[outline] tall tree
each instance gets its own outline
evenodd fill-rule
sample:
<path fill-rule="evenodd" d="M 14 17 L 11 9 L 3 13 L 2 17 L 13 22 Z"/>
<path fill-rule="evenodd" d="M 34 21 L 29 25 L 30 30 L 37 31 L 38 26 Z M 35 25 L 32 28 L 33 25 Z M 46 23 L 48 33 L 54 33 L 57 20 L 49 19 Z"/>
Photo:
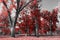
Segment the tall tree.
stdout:
<path fill-rule="evenodd" d="M 38 0 L 27 0 L 27 3 L 26 0 L 1 0 L 3 3 L 5 8 L 6 7 L 8 13 L 9 21 L 10 21 L 10 27 L 11 27 L 11 35 L 12 37 L 15 37 L 15 26 L 16 26 L 17 18 L 18 18 L 19 14 L 28 5 L 32 2 L 33 4 L 33 6 L 36 5 L 36 4 Z M 40 2 L 41 0 L 39 0 Z M 14 16 L 12 16 L 13 14 Z M 26 3 L 26 4 L 25 4 Z M 16 14 L 15 13 L 16 13 Z M 15 14 L 15 15 L 14 14 Z"/>

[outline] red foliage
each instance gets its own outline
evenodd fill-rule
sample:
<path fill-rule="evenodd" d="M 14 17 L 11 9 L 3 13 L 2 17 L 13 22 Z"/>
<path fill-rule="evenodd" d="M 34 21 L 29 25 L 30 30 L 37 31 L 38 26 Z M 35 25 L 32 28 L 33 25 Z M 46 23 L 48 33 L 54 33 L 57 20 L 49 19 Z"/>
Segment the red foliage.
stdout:
<path fill-rule="evenodd" d="M 50 31 L 50 21 L 52 21 L 52 23 L 51 23 L 52 24 L 52 30 L 54 32 L 56 30 L 57 26 L 56 26 L 56 23 L 58 20 L 57 20 L 57 10 L 55 9 L 53 10 L 52 15 L 51 12 L 49 12 L 48 10 L 45 10 L 46 11 L 41 13 L 40 10 L 38 9 L 37 0 L 35 0 L 31 3 L 32 9 L 30 10 L 30 13 L 31 15 L 28 15 L 24 12 L 24 10 L 22 11 L 23 13 L 21 13 L 22 14 L 22 17 L 21 18 L 17 18 L 22 21 L 22 22 L 19 21 L 19 22 L 17 22 L 17 24 L 16 24 L 18 26 L 18 28 L 15 28 L 15 32 L 18 32 L 20 29 L 21 33 L 26 33 L 27 27 L 29 27 L 29 33 L 31 34 L 34 31 L 34 28 L 35 28 L 35 24 L 37 22 L 38 25 L 39 25 L 39 30 L 38 31 L 39 31 L 39 33 L 43 34 L 46 33 Z M 10 33 L 9 27 L 8 29 L 6 29 L 9 26 L 9 21 L 8 21 L 8 13 L 4 5 L 3 9 L 4 9 L 1 15 L 2 15 L 2 18 L 0 19 L 0 27 L 4 27 L 4 29 L 1 30 L 7 34 Z M 14 4 L 10 5 L 9 11 L 11 12 L 14 7 L 16 9 L 16 6 Z M 21 1 L 20 6 L 22 6 L 23 5 L 23 1 Z M 4 0 L 5 3 L 7 3 L 7 0 Z M 14 2 L 14 0 L 11 0 L 12 2 Z M 0 0 L 0 3 L 2 0 Z M 37 6 L 35 7 L 35 6 Z M 26 15 L 24 16 L 24 15 Z M 35 22 L 35 21 L 37 21 Z M 3 23 L 3 22 L 5 22 Z M 20 15 L 20 14 L 19 14 Z M 0 16 L 1 17 L 1 16 Z M 20 23 L 19 23 L 20 22 Z M 53 23 L 53 24 L 52 23 Z"/>

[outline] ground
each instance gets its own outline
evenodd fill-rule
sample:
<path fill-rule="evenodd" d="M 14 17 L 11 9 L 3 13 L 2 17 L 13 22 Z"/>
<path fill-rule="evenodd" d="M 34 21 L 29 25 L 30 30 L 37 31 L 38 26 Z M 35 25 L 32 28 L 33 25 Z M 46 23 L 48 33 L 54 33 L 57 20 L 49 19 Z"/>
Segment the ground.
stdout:
<path fill-rule="evenodd" d="M 0 40 L 60 40 L 60 36 L 44 36 L 42 37 L 43 36 L 38 37 L 30 36 L 22 36 L 13 38 L 13 37 L 8 36 L 2 37 L 4 36 L 0 37 Z"/>

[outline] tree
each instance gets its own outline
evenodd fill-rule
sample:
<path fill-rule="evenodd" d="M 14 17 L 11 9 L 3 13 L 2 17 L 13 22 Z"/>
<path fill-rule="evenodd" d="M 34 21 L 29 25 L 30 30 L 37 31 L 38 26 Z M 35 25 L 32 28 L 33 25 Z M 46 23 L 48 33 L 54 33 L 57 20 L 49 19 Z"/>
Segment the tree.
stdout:
<path fill-rule="evenodd" d="M 34 7 L 34 5 L 36 5 L 37 2 L 37 0 L 29 0 L 29 2 L 27 2 L 27 3 L 25 2 L 26 0 L 0 0 L 0 2 L 2 2 L 4 6 L 2 7 L 5 8 L 6 12 L 3 12 L 7 14 L 4 14 L 5 16 L 9 18 L 10 26 L 11 27 L 11 35 L 12 37 L 15 37 L 15 27 L 17 22 L 17 19 L 20 13 L 25 7 L 28 6 L 30 3 L 34 3 L 32 4 L 32 7 Z M 11 15 L 15 14 L 14 16 L 11 17 Z M 40 2 L 41 0 L 39 0 Z M 13 11 L 15 11 L 13 12 Z M 25 4 L 26 3 L 26 4 Z M 16 13 L 16 14 L 15 13 Z"/>

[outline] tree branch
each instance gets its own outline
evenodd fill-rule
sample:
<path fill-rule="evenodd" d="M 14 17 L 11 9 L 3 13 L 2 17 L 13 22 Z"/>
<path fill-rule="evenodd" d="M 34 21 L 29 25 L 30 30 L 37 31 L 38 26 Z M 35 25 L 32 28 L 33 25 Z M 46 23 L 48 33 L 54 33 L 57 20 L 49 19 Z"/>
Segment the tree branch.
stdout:
<path fill-rule="evenodd" d="M 14 23 L 13 27 L 14 26 L 15 27 L 17 20 L 19 12 L 18 13 L 19 9 L 19 4 L 20 0 L 17 0 L 17 5 L 16 14 L 15 18 L 16 16 Z"/>
<path fill-rule="evenodd" d="M 11 22 L 11 26 L 12 24 L 12 20 L 10 15 L 10 11 L 9 11 L 7 6 L 5 2 L 3 1 L 4 6 L 8 9 L 7 10 L 10 22 Z"/>
<path fill-rule="evenodd" d="M 19 8 L 19 4 L 20 0 L 17 0 L 17 11 Z"/>
<path fill-rule="evenodd" d="M 30 1 L 25 5 L 21 8 L 19 8 L 19 12 L 23 10 L 28 4 L 34 1 L 35 0 L 32 0 Z"/>
<path fill-rule="evenodd" d="M 14 27 L 16 24 L 19 12 L 23 10 L 27 5 L 33 1 L 34 0 L 30 1 L 26 4 L 26 5 L 21 8 L 22 7 L 17 7 L 17 11 L 16 9 L 17 13 L 16 11 L 16 17 L 14 23 Z M 19 3 L 17 0 L 17 4 Z M 17 5 L 17 6 L 18 6 L 19 5 Z M 18 10 L 18 8 L 19 8 L 19 9 Z"/>

